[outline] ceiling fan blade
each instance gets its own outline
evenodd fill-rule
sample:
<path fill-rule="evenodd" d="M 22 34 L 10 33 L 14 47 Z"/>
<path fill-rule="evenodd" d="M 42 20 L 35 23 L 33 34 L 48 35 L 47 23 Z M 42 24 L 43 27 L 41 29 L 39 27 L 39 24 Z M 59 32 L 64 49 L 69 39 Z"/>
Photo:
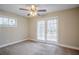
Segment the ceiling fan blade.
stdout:
<path fill-rule="evenodd" d="M 40 16 L 42 15 L 38 14 L 36 15 Z"/>
<path fill-rule="evenodd" d="M 22 10 L 29 11 L 28 9 L 20 8 L 18 9 Z"/>
<path fill-rule="evenodd" d="M 46 10 L 44 9 L 42 10 L 36 10 L 39 12 L 46 12 Z"/>
<path fill-rule="evenodd" d="M 27 16 L 30 16 L 30 14 L 27 14 Z"/>

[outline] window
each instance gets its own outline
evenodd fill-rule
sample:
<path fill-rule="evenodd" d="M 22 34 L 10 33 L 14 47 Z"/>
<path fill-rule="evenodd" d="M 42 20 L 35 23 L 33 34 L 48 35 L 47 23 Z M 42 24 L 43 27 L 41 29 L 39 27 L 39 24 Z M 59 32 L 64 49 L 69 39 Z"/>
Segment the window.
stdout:
<path fill-rule="evenodd" d="M 1 16 L 0 18 L 0 26 L 3 22 Z"/>
<path fill-rule="evenodd" d="M 16 24 L 15 20 L 13 19 L 9 19 L 9 25 L 11 25 L 11 26 Z"/>
<path fill-rule="evenodd" d="M 8 18 L 3 18 L 3 23 L 4 25 L 8 25 Z"/>
<path fill-rule="evenodd" d="M 15 19 L 4 17 L 0 17 L 0 27 L 12 27 L 16 26 L 16 22 Z"/>

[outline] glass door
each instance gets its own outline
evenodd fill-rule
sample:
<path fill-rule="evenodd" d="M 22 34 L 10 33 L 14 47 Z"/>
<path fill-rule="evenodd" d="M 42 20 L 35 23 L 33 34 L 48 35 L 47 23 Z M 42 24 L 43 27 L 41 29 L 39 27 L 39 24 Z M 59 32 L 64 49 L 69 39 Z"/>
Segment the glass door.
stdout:
<path fill-rule="evenodd" d="M 45 40 L 45 21 L 38 21 L 37 24 L 37 39 L 40 40 Z"/>
<path fill-rule="evenodd" d="M 57 20 L 55 19 L 51 20 L 48 20 L 47 23 L 47 35 L 46 33 L 47 37 L 47 41 L 56 41 L 57 43 Z"/>
<path fill-rule="evenodd" d="M 58 28 L 58 22 L 56 18 L 52 18 L 50 21 L 50 19 L 46 20 L 41 20 L 37 22 L 37 38 L 38 40 L 49 41 L 53 41 L 57 42 L 58 40 L 58 30 L 57 32 Z"/>

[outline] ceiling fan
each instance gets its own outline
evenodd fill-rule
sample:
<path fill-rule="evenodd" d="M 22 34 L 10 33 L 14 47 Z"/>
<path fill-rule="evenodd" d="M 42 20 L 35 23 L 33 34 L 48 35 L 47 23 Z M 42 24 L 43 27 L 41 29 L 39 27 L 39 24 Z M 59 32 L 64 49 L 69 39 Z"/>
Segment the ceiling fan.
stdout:
<path fill-rule="evenodd" d="M 26 9 L 27 8 L 19 8 L 19 10 L 24 10 L 29 12 L 30 13 L 26 15 L 29 16 L 36 16 L 36 15 L 40 16 L 41 15 L 37 12 L 46 12 L 46 9 L 44 9 L 38 10 L 37 6 L 35 5 L 31 5 L 30 7 Z"/>

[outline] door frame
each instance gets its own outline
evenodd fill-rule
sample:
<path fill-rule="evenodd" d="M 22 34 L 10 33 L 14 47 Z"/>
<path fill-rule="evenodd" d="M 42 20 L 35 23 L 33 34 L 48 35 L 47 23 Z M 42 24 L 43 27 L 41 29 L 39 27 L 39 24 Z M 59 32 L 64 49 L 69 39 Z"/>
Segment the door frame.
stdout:
<path fill-rule="evenodd" d="M 36 22 L 37 25 L 38 21 L 45 21 L 45 40 L 43 40 L 41 41 L 47 42 L 48 41 L 47 38 L 47 22 L 48 20 L 52 20 L 52 18 L 56 18 L 57 20 L 57 43 L 59 40 L 59 21 L 58 16 L 54 17 L 51 17 L 51 19 L 47 18 L 46 18 L 42 20 L 37 20 L 37 24 Z M 36 39 L 37 37 L 37 32 L 36 33 Z M 37 31 L 37 26 L 36 25 L 36 29 Z M 38 39 L 37 38 L 37 40 L 38 40 Z"/>

